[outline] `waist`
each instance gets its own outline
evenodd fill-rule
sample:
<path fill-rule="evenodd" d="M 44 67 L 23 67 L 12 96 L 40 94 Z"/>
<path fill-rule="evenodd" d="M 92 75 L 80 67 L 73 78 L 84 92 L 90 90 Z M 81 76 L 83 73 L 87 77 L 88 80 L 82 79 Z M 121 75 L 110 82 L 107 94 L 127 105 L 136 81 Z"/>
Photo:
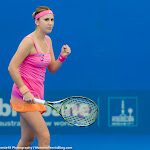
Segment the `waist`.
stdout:
<path fill-rule="evenodd" d="M 40 97 L 42 99 L 44 96 L 44 86 L 43 82 L 39 81 L 41 80 L 29 78 L 23 77 L 21 76 L 22 79 L 24 83 L 28 88 L 31 93 L 36 97 Z M 21 96 L 22 98 L 22 95 L 19 90 L 19 89 L 15 83 L 14 84 L 12 90 L 12 94 L 15 95 L 17 94 Z"/>
<path fill-rule="evenodd" d="M 23 82 L 32 83 L 30 84 L 34 83 L 36 85 L 42 84 L 42 86 L 44 82 L 45 81 L 38 78 L 33 78 L 32 76 L 28 77 L 29 76 L 22 76 L 21 74 L 21 77 L 23 81 Z"/>
<path fill-rule="evenodd" d="M 29 79 L 40 82 L 44 82 L 45 80 L 45 76 L 46 68 L 42 69 L 38 69 L 36 68 L 32 69 L 34 68 L 25 68 L 19 67 L 19 70 L 21 77 Z"/>

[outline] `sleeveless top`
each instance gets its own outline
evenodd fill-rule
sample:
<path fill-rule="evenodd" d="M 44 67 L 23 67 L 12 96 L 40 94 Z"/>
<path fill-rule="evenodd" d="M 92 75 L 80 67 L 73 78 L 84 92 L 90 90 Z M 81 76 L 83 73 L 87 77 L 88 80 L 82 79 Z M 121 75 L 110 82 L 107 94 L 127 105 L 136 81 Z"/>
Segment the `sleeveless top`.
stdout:
<path fill-rule="evenodd" d="M 29 89 L 32 94 L 36 97 L 41 98 L 39 99 L 44 99 L 44 84 L 43 84 L 45 80 L 45 74 L 47 66 L 49 65 L 51 61 L 50 52 L 48 53 L 43 53 L 39 52 L 38 48 L 34 40 L 31 36 L 27 36 L 24 38 L 31 38 L 33 40 L 37 53 L 32 55 L 29 55 L 27 56 L 19 67 L 19 71 L 22 79 L 24 83 Z M 14 83 L 12 91 L 12 95 L 22 98 L 23 97 L 19 90 L 19 89 L 15 83 Z M 50 44 L 46 36 L 45 37 L 48 44 L 50 50 Z"/>

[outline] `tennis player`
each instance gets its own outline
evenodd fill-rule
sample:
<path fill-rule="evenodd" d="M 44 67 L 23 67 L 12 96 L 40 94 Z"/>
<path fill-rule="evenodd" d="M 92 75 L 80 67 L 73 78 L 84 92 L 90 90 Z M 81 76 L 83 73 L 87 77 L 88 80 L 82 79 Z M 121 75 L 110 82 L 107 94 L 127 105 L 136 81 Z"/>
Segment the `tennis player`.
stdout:
<path fill-rule="evenodd" d="M 60 54 L 57 60 L 55 60 L 54 52 L 53 51 L 51 38 L 48 36 L 46 34 L 51 32 L 54 25 L 54 15 L 51 9 L 45 6 L 39 6 L 33 14 L 33 18 L 35 19 L 36 29 L 22 40 L 18 48 L 9 65 L 8 69 L 13 80 L 14 84 L 12 90 L 10 103 L 13 110 L 19 112 L 20 116 L 21 132 L 21 138 L 17 146 L 18 147 L 26 147 L 30 146 L 33 142 L 36 136 L 38 140 L 38 146 L 47 149 L 50 145 L 50 134 L 45 122 L 41 114 L 45 112 L 46 110 L 45 106 L 41 104 L 35 103 L 34 98 L 44 99 L 44 84 L 46 68 L 48 68 L 49 72 L 54 73 L 59 69 L 67 57 L 71 52 L 69 45 L 63 45 L 61 49 Z M 25 102 L 23 99 L 24 96 Z"/>

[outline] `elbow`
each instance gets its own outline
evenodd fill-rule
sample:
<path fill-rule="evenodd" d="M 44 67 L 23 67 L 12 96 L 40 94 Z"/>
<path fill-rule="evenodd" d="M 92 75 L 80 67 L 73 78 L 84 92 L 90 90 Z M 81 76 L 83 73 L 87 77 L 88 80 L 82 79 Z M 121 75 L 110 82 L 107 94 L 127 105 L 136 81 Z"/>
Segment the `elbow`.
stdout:
<path fill-rule="evenodd" d="M 9 64 L 8 69 L 8 70 L 10 74 L 15 71 L 13 70 L 18 68 L 14 67 L 14 65 L 10 64 Z"/>
<path fill-rule="evenodd" d="M 11 66 L 9 64 L 8 69 L 9 73 L 11 70 Z"/>
<path fill-rule="evenodd" d="M 52 67 L 48 67 L 48 71 L 53 74 L 57 71 Z"/>
<path fill-rule="evenodd" d="M 53 74 L 56 72 L 51 72 Z"/>
<path fill-rule="evenodd" d="M 48 71 L 53 74 L 57 71 L 52 70 L 50 70 Z"/>
<path fill-rule="evenodd" d="M 10 66 L 8 66 L 8 70 L 10 75 L 12 74 L 13 70 L 14 69 Z"/>

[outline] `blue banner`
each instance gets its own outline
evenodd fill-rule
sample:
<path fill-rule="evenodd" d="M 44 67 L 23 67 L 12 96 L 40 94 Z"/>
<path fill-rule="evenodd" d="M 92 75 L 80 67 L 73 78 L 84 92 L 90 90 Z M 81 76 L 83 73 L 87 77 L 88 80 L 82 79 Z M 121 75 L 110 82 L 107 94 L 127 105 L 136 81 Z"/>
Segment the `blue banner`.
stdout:
<path fill-rule="evenodd" d="M 70 96 L 77 95 L 81 96 L 88 97 L 94 101 L 97 105 L 99 109 L 98 117 L 96 121 L 93 125 L 86 127 L 79 127 L 72 125 L 68 123 L 52 108 L 47 106 L 47 111 L 43 115 L 47 125 L 51 133 L 59 134 L 82 133 L 150 133 L 149 127 L 150 123 L 149 119 L 142 117 L 150 113 L 149 104 L 150 106 L 150 100 L 149 102 L 150 96 L 149 91 L 85 91 L 87 90 L 79 91 L 70 91 L 72 90 L 65 91 L 61 91 L 46 91 L 45 95 L 45 99 L 53 101 L 62 99 Z M 9 99 L 9 95 L 3 95 L 4 91 L 0 95 L 0 133 L 9 133 L 13 134 L 20 133 L 20 129 L 19 114 L 10 108 Z M 59 109 L 60 104 L 54 104 L 55 107 Z"/>

